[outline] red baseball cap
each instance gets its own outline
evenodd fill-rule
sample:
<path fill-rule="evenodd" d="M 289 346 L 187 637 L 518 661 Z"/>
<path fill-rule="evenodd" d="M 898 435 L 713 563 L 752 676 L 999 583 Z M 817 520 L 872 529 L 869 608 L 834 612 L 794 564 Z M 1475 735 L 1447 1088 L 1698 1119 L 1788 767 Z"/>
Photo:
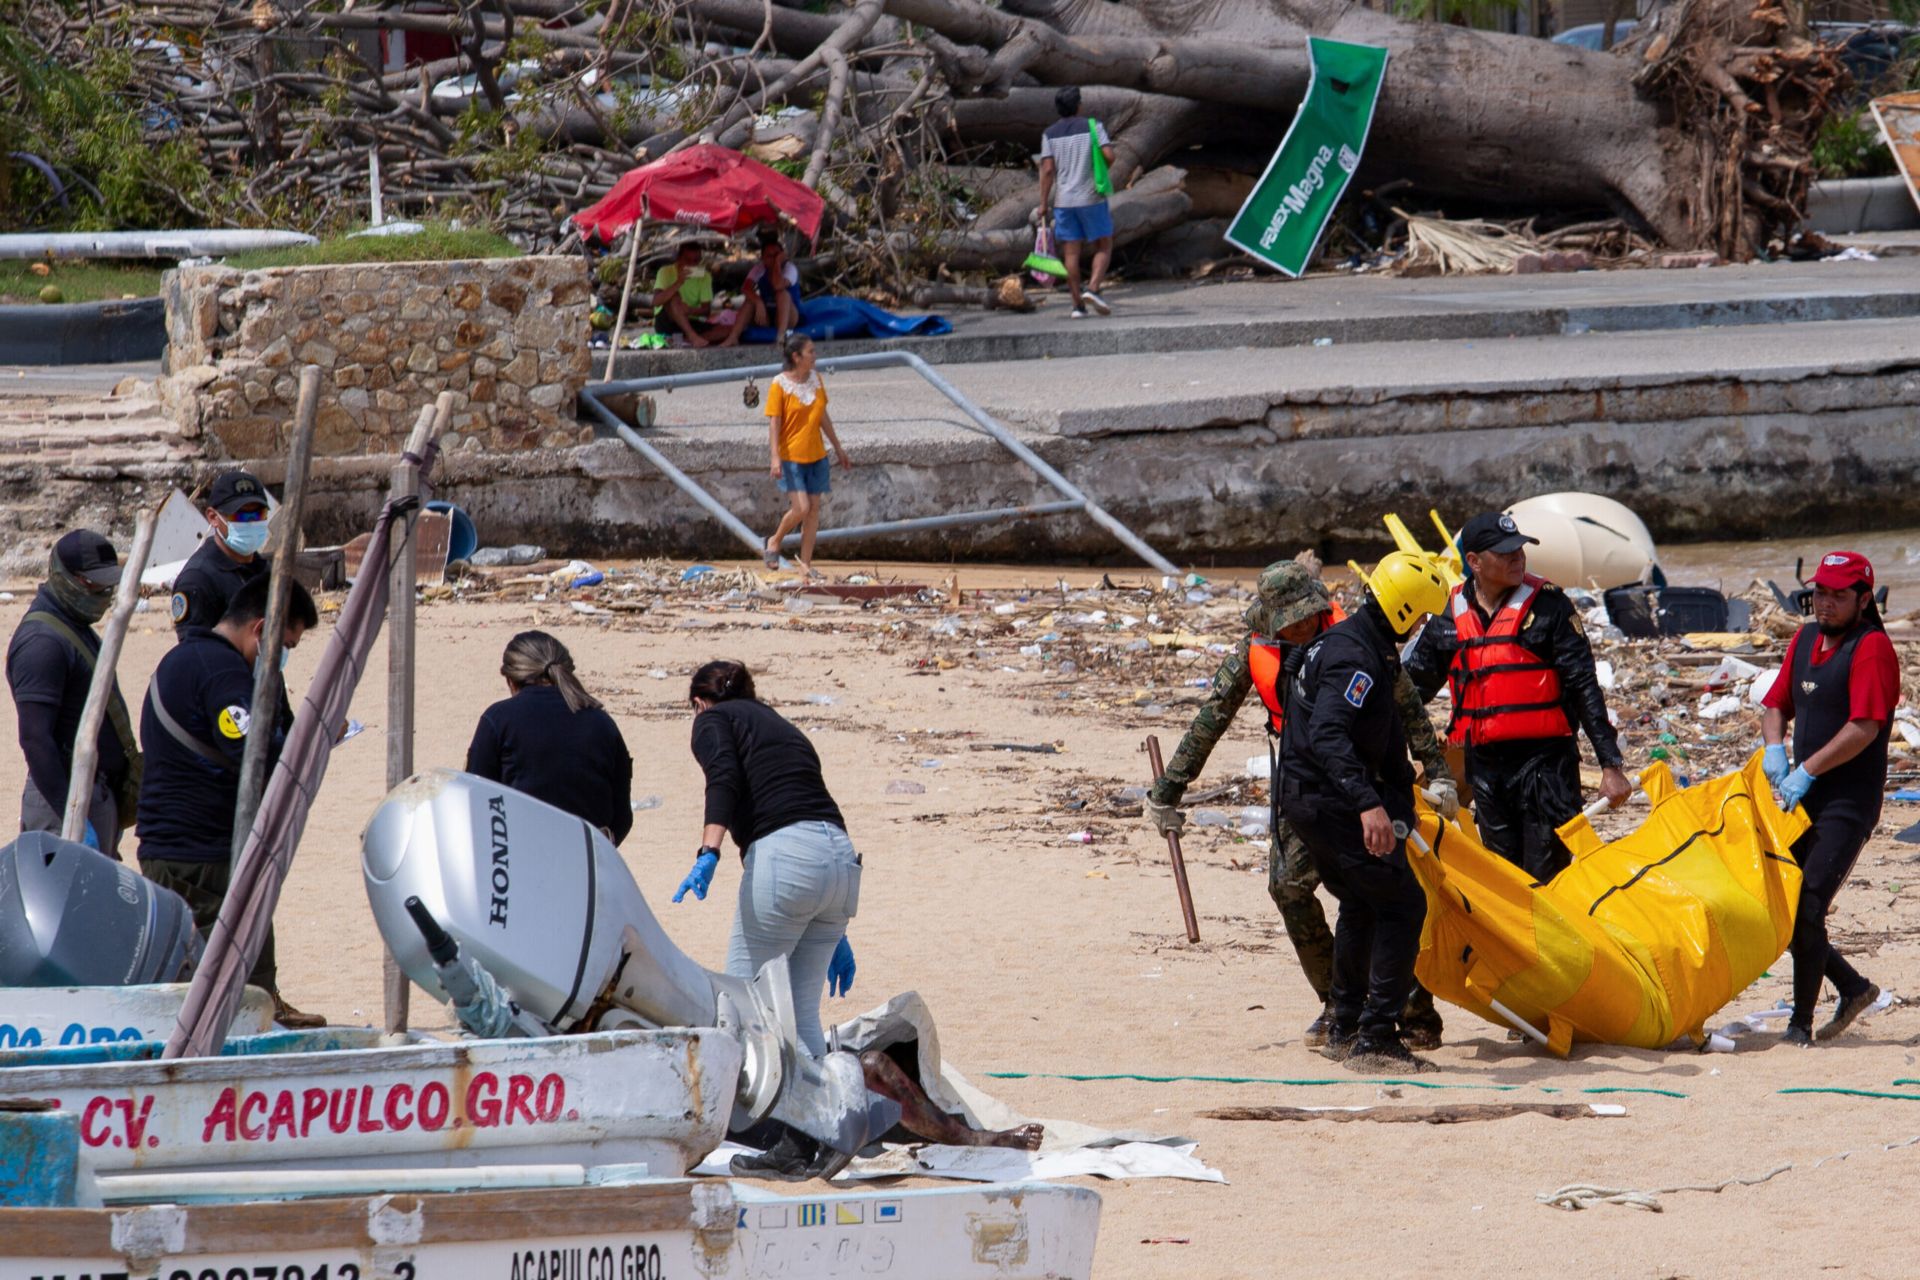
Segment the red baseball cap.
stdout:
<path fill-rule="evenodd" d="M 1873 569 L 1869 560 L 1858 552 L 1838 551 L 1823 556 L 1810 582 L 1836 591 L 1860 585 L 1871 589 L 1874 585 Z"/>

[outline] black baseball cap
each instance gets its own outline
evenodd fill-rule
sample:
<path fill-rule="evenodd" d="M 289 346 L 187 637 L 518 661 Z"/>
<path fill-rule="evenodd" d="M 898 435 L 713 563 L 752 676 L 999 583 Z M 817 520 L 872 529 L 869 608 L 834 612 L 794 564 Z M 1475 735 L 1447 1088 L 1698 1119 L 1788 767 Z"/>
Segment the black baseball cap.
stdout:
<path fill-rule="evenodd" d="M 224 472 L 213 481 L 206 504 L 224 516 L 229 516 L 249 505 L 268 505 L 267 493 L 260 481 L 250 473 L 239 470 Z"/>
<path fill-rule="evenodd" d="M 112 587 L 120 581 L 122 572 L 114 546 L 102 535 L 87 528 L 67 533 L 56 542 L 55 549 L 61 563 L 69 572 L 97 586 Z"/>
<path fill-rule="evenodd" d="M 1458 541 L 1461 554 L 1489 552 L 1507 555 L 1527 544 L 1538 544 L 1538 540 L 1520 532 L 1512 516 L 1497 512 L 1484 512 L 1469 519 L 1459 532 Z"/>

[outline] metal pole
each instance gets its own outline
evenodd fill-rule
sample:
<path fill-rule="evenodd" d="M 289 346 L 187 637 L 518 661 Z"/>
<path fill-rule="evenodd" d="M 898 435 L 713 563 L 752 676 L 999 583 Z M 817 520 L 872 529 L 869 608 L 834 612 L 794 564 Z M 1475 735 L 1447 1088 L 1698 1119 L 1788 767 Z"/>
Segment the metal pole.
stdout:
<path fill-rule="evenodd" d="M 933 369 L 925 360 L 910 352 L 892 351 L 820 359 L 815 367 L 828 373 L 905 366 L 916 371 L 974 422 L 1067 499 L 1083 504 L 1085 514 L 1112 534 L 1150 566 L 1165 574 L 1177 576 L 1180 570 L 1118 521 Z M 602 394 L 661 390 L 723 383 L 777 375 L 783 366 L 766 365 L 655 377 L 589 386 L 580 395 L 588 406 L 675 483 L 760 554 L 764 545 L 737 519 L 617 419 L 597 398 Z"/>
<path fill-rule="evenodd" d="M 402 526 L 394 532 L 397 540 L 389 585 L 389 653 L 387 755 L 386 783 L 390 792 L 413 774 L 414 695 L 415 691 L 415 598 L 417 586 L 417 509 L 404 514 Z M 442 393 L 433 406 L 423 408 L 407 443 L 405 455 L 390 472 L 390 500 L 421 493 L 421 477 L 417 460 L 430 442 L 445 430 L 453 405 L 452 393 Z M 405 1032 L 409 1023 L 410 983 L 390 951 L 383 948 L 384 1029 L 389 1033 Z"/>
<path fill-rule="evenodd" d="M 1041 517 L 1083 511 L 1084 505 L 1074 500 L 1054 503 L 986 510 L 822 530 L 816 534 L 816 542 L 916 532 Z M 787 535 L 782 546 L 797 546 L 803 535 L 797 533 Z"/>
<path fill-rule="evenodd" d="M 87 698 L 75 737 L 72 767 L 61 833 L 62 839 L 79 842 L 84 838 L 98 757 L 98 739 L 110 703 L 118 657 L 139 596 L 139 582 L 154 539 L 158 508 L 139 512 L 133 543 L 123 567 L 113 610 L 97 656 Z M 111 833 L 99 833 L 103 844 Z"/>
<path fill-rule="evenodd" d="M 306 487 L 317 415 L 321 370 L 311 365 L 302 368 L 281 507 L 282 537 L 273 565 L 267 611 L 255 664 L 251 723 L 244 748 L 230 853 L 230 865 L 236 867 L 252 829 L 264 789 L 268 756 L 282 692 L 280 660 L 301 535 Z"/>

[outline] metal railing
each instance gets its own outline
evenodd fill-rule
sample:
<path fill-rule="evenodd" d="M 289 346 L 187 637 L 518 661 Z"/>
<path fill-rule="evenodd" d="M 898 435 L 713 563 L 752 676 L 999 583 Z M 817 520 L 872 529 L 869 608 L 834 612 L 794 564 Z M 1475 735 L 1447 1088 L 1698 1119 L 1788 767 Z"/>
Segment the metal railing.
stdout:
<path fill-rule="evenodd" d="M 819 530 L 817 542 L 902 534 L 1080 512 L 1112 534 L 1144 562 L 1162 573 L 1177 575 L 1180 570 L 1025 445 L 918 356 L 910 352 L 890 351 L 819 359 L 815 367 L 828 373 L 902 366 L 913 370 L 1062 496 L 1063 501 L 971 511 Z M 783 366 L 771 364 L 588 385 L 579 396 L 588 410 L 745 544 L 757 558 L 764 553 L 765 541 L 715 498 L 602 403 L 602 397 L 774 377 Z M 799 533 L 784 538 L 782 547 L 799 545 Z"/>

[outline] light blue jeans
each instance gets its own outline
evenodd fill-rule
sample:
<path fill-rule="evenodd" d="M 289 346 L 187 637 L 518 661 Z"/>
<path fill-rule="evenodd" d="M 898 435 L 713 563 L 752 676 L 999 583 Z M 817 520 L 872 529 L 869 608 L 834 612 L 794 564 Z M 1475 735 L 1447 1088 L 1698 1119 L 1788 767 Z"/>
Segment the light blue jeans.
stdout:
<path fill-rule="evenodd" d="M 799 1039 L 808 1052 L 819 1058 L 827 1049 L 818 1011 L 831 957 L 857 910 L 862 869 L 860 858 L 845 830 L 826 822 L 808 821 L 783 827 L 753 842 L 747 849 L 725 969 L 729 975 L 749 980 L 774 956 L 787 956 Z"/>

